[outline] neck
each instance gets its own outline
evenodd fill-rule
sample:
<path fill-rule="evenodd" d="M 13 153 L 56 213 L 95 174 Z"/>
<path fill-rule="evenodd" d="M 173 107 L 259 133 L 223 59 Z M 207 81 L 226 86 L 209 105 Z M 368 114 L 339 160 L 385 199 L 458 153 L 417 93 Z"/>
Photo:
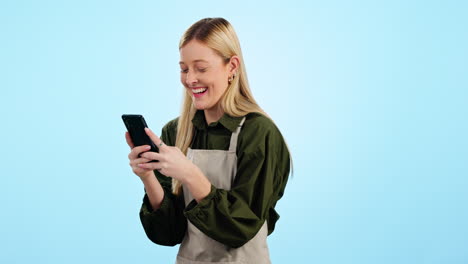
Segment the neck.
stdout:
<path fill-rule="evenodd" d="M 224 113 L 224 111 L 220 108 L 222 107 L 214 107 L 211 109 L 205 109 L 204 112 L 206 121 L 208 125 L 213 122 L 217 121 L 221 118 Z"/>

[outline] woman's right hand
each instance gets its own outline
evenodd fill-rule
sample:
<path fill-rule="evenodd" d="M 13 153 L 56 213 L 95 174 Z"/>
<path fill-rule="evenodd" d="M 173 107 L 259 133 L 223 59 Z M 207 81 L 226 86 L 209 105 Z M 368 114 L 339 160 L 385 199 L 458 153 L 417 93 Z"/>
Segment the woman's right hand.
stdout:
<path fill-rule="evenodd" d="M 132 141 L 128 132 L 125 132 L 125 135 L 127 143 L 131 149 L 131 151 L 128 156 L 128 157 L 130 161 L 129 165 L 130 165 L 133 171 L 142 181 L 148 178 L 149 177 L 155 177 L 154 172 L 152 169 L 148 169 L 139 167 L 138 164 L 145 163 L 149 162 L 150 160 L 145 158 L 139 157 L 139 154 L 150 150 L 150 146 L 148 145 L 144 145 L 135 147 Z"/>

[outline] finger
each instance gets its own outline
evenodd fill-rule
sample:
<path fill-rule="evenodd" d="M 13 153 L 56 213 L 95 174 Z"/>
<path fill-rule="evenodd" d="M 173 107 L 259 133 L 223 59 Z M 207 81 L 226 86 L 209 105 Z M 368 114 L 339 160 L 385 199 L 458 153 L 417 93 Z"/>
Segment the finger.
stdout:
<path fill-rule="evenodd" d="M 163 168 L 160 162 L 156 162 L 152 163 L 150 162 L 148 163 L 141 163 L 137 164 L 138 169 L 139 168 L 155 170 L 161 170 Z"/>
<path fill-rule="evenodd" d="M 156 160 L 161 161 L 162 157 L 163 157 L 160 153 L 149 151 L 148 152 L 142 153 L 140 156 L 150 160 Z"/>
<path fill-rule="evenodd" d="M 146 151 L 150 150 L 151 147 L 148 145 L 141 145 L 143 146 L 138 146 L 133 148 L 127 157 L 131 160 L 138 158 L 141 153 Z"/>
<path fill-rule="evenodd" d="M 152 169 L 148 169 L 139 167 L 140 166 L 134 166 L 136 167 L 132 167 L 132 170 L 138 175 L 142 173 L 148 172 L 149 171 L 153 171 Z"/>
<path fill-rule="evenodd" d="M 147 134 L 150 138 L 157 146 L 159 148 L 163 146 L 164 146 L 164 144 L 160 138 L 150 129 L 149 128 L 145 128 L 145 130 Z M 163 143 L 163 145 L 160 144 Z"/>
<path fill-rule="evenodd" d="M 134 148 L 134 144 L 133 144 L 132 140 L 128 131 L 125 132 L 125 137 L 128 145 L 129 145 L 131 149 Z"/>
<path fill-rule="evenodd" d="M 151 161 L 150 159 L 144 158 L 139 158 L 135 159 L 131 161 L 130 162 L 130 166 L 134 167 L 138 167 L 138 164 L 147 163 Z"/>
<path fill-rule="evenodd" d="M 150 160 L 144 159 L 146 158 L 142 158 L 140 159 L 132 160 L 130 163 L 130 165 L 133 171 L 138 175 L 142 173 L 144 173 L 148 171 L 151 171 L 152 169 L 145 168 L 137 165 L 140 164 L 144 164 L 148 162 Z"/>

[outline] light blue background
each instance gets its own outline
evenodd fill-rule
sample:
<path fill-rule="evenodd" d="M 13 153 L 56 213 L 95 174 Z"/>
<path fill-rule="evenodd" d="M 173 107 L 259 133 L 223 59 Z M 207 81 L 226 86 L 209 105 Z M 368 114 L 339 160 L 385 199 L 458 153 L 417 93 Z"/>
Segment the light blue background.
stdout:
<path fill-rule="evenodd" d="M 281 217 L 275 232 L 268 238 L 273 263 L 468 263 L 468 140 L 467 1 L 268 1 L 175 1 L 171 3 L 152 1 L 81 1 L 2 1 L 0 5 L 1 173 L 0 263 L 172 263 L 178 249 L 154 245 L 144 234 L 138 215 L 144 188 L 129 166 L 121 113 L 139 113 L 144 115 L 150 127 L 159 132 L 163 125 L 179 114 L 182 88 L 179 82 L 178 41 L 185 29 L 200 18 L 222 16 L 233 24 L 240 38 L 251 87 L 257 100 L 273 118 L 289 143 L 294 159 L 295 173 L 277 207 Z"/>

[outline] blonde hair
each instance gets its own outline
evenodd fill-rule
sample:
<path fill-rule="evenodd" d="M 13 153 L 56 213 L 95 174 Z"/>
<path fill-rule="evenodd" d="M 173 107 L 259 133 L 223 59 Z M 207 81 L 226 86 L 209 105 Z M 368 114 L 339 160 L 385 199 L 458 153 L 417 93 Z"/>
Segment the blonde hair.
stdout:
<path fill-rule="evenodd" d="M 196 40 L 204 44 L 216 52 L 222 58 L 226 64 L 230 61 L 231 57 L 235 55 L 239 57 L 240 64 L 234 78 L 229 84 L 226 90 L 220 100 L 220 105 L 224 112 L 229 115 L 235 117 L 243 116 L 253 112 L 260 113 L 270 118 L 260 107 L 255 100 L 250 90 L 240 45 L 238 38 L 233 28 L 229 22 L 223 18 L 204 18 L 195 23 L 186 30 L 181 39 L 179 45 L 179 50 L 191 41 Z M 175 145 L 186 155 L 193 138 L 194 130 L 192 120 L 197 110 L 194 106 L 192 100 L 191 94 L 187 91 L 185 92 L 180 116 L 178 122 L 176 141 Z M 179 181 L 173 178 L 172 181 L 172 190 L 174 194 L 179 195 L 182 185 Z"/>

